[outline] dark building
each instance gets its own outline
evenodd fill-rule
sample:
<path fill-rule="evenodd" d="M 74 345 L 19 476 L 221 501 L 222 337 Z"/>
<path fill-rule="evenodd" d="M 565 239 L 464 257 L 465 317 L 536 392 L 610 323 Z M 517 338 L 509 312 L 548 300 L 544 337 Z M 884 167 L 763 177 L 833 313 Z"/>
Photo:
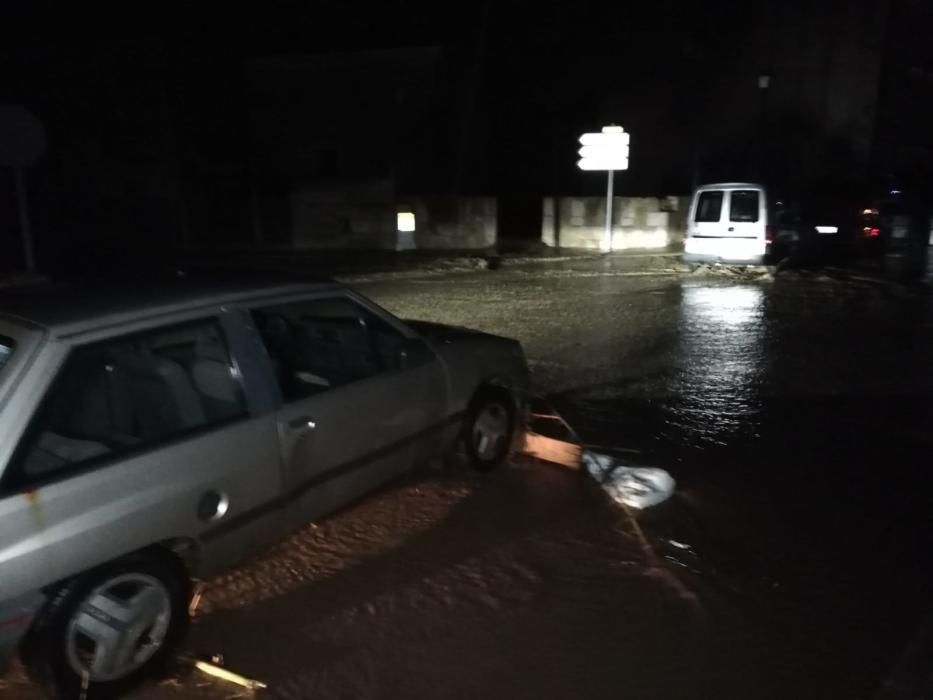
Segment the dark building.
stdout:
<path fill-rule="evenodd" d="M 349 221 L 342 220 L 336 203 L 365 207 L 384 203 L 392 207 L 399 194 L 435 190 L 451 180 L 453 145 L 443 98 L 450 87 L 449 75 L 444 73 L 441 52 L 435 47 L 303 56 L 274 57 L 251 60 L 246 68 L 247 98 L 252 138 L 250 153 L 253 179 L 258 198 L 256 243 L 276 245 L 292 244 L 294 235 L 340 240 L 351 234 Z"/>
<path fill-rule="evenodd" d="M 922 188 L 927 198 L 933 195 L 933 83 L 933 5 L 924 0 L 904 0 L 893 4 L 887 24 L 884 48 L 884 61 L 878 89 L 879 100 L 874 129 L 871 157 L 871 172 L 881 180 L 894 186 L 912 186 Z"/>
<path fill-rule="evenodd" d="M 902 179 L 930 181 L 933 150 L 933 51 L 933 5 L 916 0 L 863 0 L 847 3 L 819 0 L 807 3 L 768 0 L 736 6 L 704 5 L 682 11 L 684 22 L 657 38 L 680 58 L 652 66 L 652 73 L 638 68 L 621 72 L 619 81 L 627 87 L 606 96 L 601 110 L 604 120 L 615 119 L 633 133 L 632 171 L 626 174 L 635 189 L 684 192 L 697 183 L 721 180 L 760 180 L 786 190 L 819 191 L 831 188 L 858 192 Z"/>

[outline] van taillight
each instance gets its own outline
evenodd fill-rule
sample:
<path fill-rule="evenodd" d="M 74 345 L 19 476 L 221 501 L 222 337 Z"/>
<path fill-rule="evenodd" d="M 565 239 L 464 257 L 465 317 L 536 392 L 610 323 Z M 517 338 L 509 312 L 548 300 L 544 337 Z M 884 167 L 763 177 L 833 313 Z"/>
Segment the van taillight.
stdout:
<path fill-rule="evenodd" d="M 772 225 L 766 225 L 765 230 L 765 239 L 767 244 L 773 243 L 773 229 Z"/>

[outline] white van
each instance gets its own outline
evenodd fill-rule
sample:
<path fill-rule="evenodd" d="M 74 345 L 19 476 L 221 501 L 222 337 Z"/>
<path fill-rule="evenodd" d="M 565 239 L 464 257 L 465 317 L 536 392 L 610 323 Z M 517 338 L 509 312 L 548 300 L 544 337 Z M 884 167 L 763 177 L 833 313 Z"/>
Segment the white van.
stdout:
<path fill-rule="evenodd" d="M 770 214 L 766 191 L 762 185 L 749 183 L 720 183 L 700 186 L 693 195 L 686 228 L 684 258 L 685 262 L 716 262 L 746 264 L 763 264 L 772 241 Z"/>

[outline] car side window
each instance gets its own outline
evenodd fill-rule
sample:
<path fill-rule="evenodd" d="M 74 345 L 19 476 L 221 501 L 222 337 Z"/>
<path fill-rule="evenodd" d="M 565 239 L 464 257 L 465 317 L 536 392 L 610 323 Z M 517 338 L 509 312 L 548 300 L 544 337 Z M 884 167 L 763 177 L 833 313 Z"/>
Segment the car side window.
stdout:
<path fill-rule="evenodd" d="M 253 317 L 273 366 L 284 400 L 294 401 L 331 389 L 399 368 L 404 336 L 382 319 L 350 298 L 340 296 L 303 301 L 254 310 Z"/>
<path fill-rule="evenodd" d="M 222 329 L 216 319 L 179 325 L 80 346 L 72 351 L 47 393 L 26 434 L 17 456 L 19 480 L 28 483 L 39 481 L 58 471 L 93 461 L 112 458 L 157 445 L 196 430 L 219 425 L 247 414 L 247 407 Z"/>

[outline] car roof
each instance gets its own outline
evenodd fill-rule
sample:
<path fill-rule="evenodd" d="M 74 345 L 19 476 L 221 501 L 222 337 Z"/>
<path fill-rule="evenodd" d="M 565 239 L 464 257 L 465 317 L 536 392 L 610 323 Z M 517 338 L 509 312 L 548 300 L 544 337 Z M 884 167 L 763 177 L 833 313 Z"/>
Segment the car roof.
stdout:
<path fill-rule="evenodd" d="M 228 281 L 180 277 L 158 280 L 145 279 L 134 281 L 123 280 L 67 282 L 44 282 L 0 289 L 0 316 L 46 328 L 53 336 L 64 337 L 108 326 L 129 324 L 146 318 L 265 297 L 272 297 L 298 293 L 342 289 L 341 285 L 331 281 L 305 282 L 254 280 Z"/>
<path fill-rule="evenodd" d="M 700 186 L 697 191 L 724 189 L 756 189 L 763 190 L 765 189 L 763 185 L 759 183 L 739 182 L 723 182 L 721 183 L 711 183 Z"/>

